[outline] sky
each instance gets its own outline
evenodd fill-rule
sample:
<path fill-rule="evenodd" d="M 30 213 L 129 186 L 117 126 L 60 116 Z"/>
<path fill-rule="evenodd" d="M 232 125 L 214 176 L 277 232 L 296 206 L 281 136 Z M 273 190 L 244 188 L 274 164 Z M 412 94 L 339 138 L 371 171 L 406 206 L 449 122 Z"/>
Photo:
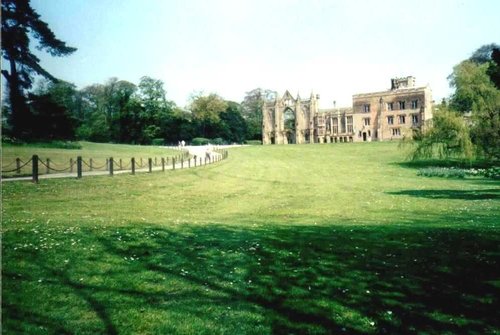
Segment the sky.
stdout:
<path fill-rule="evenodd" d="M 187 105 L 191 96 L 198 92 L 218 94 L 227 100 L 241 102 L 247 92 L 257 88 L 270 89 L 282 94 L 287 90 L 306 99 L 313 92 L 320 95 L 320 108 L 331 108 L 334 100 L 338 106 L 350 106 L 353 94 L 390 89 L 390 78 L 415 76 L 417 86 L 431 85 L 434 100 L 439 101 L 451 93 L 447 78 L 455 65 L 467 58 L 481 45 L 500 42 L 500 0 L 451 1 L 445 0 L 372 1 L 264 0 L 31 0 L 32 5 L 59 38 L 78 49 L 73 55 L 61 58 L 38 52 L 43 67 L 57 77 L 75 84 L 79 88 L 96 83 L 105 83 L 111 76 L 137 84 L 143 75 L 163 80 L 168 99 L 180 106 Z"/>

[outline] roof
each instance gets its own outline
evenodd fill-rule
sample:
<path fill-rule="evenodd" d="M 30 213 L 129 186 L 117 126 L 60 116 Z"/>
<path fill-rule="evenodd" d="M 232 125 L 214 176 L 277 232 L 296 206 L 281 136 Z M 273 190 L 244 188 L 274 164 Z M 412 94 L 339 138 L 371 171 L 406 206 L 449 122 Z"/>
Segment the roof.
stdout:
<path fill-rule="evenodd" d="M 430 89 L 429 86 L 421 86 L 423 87 L 402 88 L 398 89 L 367 93 L 353 94 L 353 98 L 369 97 L 387 95 L 394 95 L 411 93 L 415 93 L 420 92 L 427 89 Z"/>

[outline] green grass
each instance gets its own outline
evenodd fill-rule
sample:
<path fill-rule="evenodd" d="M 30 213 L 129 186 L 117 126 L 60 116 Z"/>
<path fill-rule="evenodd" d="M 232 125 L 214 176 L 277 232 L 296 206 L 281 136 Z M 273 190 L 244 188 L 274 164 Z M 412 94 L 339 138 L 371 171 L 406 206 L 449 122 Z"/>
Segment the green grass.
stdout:
<path fill-rule="evenodd" d="M 500 232 L 497 221 L 500 213 L 500 185 L 498 181 L 479 178 L 461 180 L 417 177 L 417 170 L 400 164 L 404 156 L 395 143 L 356 144 L 276 146 L 255 146 L 233 149 L 228 159 L 214 165 L 195 169 L 145 175 L 85 178 L 81 180 L 44 180 L 38 185 L 17 182 L 3 184 L 3 297 L 2 320 L 5 333 L 56 334 L 330 334 L 458 334 L 500 334 L 499 310 L 500 278 L 498 269 Z"/>
<path fill-rule="evenodd" d="M 43 144 L 30 144 L 22 145 L 2 144 L 2 170 L 8 171 L 16 168 L 15 162 L 16 158 L 20 158 L 22 163 L 29 161 L 35 153 L 44 163 L 48 157 L 51 162 L 51 166 L 57 169 L 63 169 L 69 167 L 70 158 L 76 161 L 76 156 L 81 156 L 84 161 L 88 163 L 91 157 L 94 162 L 94 166 L 103 166 L 108 158 L 112 157 L 117 161 L 122 158 L 124 165 L 129 163 L 131 158 L 135 157 L 138 163 L 142 157 L 146 163 L 147 158 L 174 156 L 180 153 L 176 150 L 163 148 L 152 146 L 146 146 L 84 142 L 80 142 L 82 149 L 61 149 L 48 147 Z M 29 164 L 21 170 L 21 175 L 27 175 L 31 174 L 31 164 Z M 3 174 L 7 176 L 16 176 L 15 172 L 12 172 Z M 40 166 L 40 173 L 44 173 L 46 167 Z M 84 170 L 88 167 L 84 166 Z"/>

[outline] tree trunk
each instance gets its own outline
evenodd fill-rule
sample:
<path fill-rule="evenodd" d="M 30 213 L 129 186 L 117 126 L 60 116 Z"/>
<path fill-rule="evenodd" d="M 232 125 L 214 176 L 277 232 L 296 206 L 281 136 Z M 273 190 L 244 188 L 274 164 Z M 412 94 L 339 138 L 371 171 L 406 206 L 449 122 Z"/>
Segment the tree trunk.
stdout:
<path fill-rule="evenodd" d="M 25 97 L 20 86 L 16 65 L 14 61 L 10 59 L 10 74 L 8 75 L 4 74 L 7 80 L 9 91 L 9 99 L 11 111 L 10 118 L 10 124 L 12 128 L 12 136 L 19 138 L 25 138 L 29 136 L 29 112 Z"/>

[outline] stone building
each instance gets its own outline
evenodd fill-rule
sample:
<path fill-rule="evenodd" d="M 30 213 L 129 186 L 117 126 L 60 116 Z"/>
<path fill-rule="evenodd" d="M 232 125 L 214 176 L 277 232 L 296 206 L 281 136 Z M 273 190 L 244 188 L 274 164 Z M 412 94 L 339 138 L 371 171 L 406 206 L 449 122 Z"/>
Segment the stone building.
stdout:
<path fill-rule="evenodd" d="M 310 99 L 301 99 L 299 95 L 295 98 L 287 91 L 282 97 L 277 96 L 274 100 L 263 102 L 263 144 L 319 143 L 372 141 L 379 141 L 399 139 L 417 129 L 422 129 L 426 120 L 432 119 L 432 99 L 430 87 L 415 87 L 415 78 L 411 77 L 391 79 L 391 90 L 378 92 L 358 94 L 353 95 L 352 107 L 324 109 L 318 109 L 319 96 L 311 93 Z"/>

